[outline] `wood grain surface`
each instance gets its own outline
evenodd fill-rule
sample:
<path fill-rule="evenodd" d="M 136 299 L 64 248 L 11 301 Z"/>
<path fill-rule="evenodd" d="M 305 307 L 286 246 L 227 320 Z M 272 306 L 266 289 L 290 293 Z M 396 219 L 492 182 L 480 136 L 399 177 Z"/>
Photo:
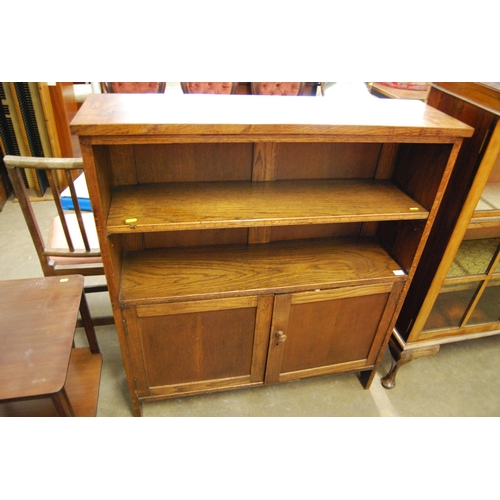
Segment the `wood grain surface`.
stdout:
<path fill-rule="evenodd" d="M 278 242 L 264 245 L 231 245 L 219 247 L 198 247 L 179 249 L 162 249 L 133 252 L 126 255 L 124 259 L 120 302 L 125 305 L 155 303 L 167 300 L 204 299 L 230 296 L 297 291 L 342 285 L 404 280 L 405 276 L 396 276 L 393 271 L 400 270 L 398 264 L 385 253 L 373 239 L 339 238 L 304 241 Z"/>
<path fill-rule="evenodd" d="M 145 232 L 190 229 L 213 229 L 227 227 L 254 227 L 268 225 L 279 225 L 316 224 L 336 222 L 363 222 L 375 220 L 425 219 L 428 213 L 424 208 L 387 181 L 357 180 L 321 180 L 317 181 L 280 181 L 263 183 L 237 182 L 187 183 L 120 186 L 115 190 L 107 222 L 108 233 L 127 233 L 131 231 Z"/>
<path fill-rule="evenodd" d="M 80 135 L 113 136 L 149 135 L 222 134 L 330 134 L 363 135 L 380 134 L 418 138 L 428 136 L 454 137 L 471 136 L 472 128 L 418 101 L 400 100 L 371 100 L 364 102 L 362 106 L 354 106 L 352 101 L 341 102 L 324 98 L 312 99 L 308 97 L 219 95 L 213 96 L 208 95 L 130 94 L 93 94 L 88 97 L 71 124 L 71 133 Z"/>
<path fill-rule="evenodd" d="M 83 277 L 75 275 L 63 278 L 59 277 L 0 281 L 0 399 L 5 399 L 56 393 L 63 387 L 66 378 L 83 285 Z"/>

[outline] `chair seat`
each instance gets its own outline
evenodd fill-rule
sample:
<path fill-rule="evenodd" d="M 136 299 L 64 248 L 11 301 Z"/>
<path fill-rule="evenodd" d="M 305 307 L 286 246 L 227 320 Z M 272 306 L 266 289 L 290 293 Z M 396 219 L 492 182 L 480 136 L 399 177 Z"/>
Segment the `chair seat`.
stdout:
<path fill-rule="evenodd" d="M 62 224 L 59 216 L 56 216 L 51 222 L 48 241 L 48 247 L 53 250 L 58 249 L 70 252 L 64 233 Z M 84 252 L 85 248 L 78 224 L 76 214 L 68 214 L 65 216 L 75 251 Z M 91 249 L 96 252 L 99 252 L 99 244 L 93 213 L 82 213 L 82 217 Z M 102 259 L 100 256 L 92 257 L 72 257 L 50 256 L 55 265 L 76 265 L 102 263 Z"/>

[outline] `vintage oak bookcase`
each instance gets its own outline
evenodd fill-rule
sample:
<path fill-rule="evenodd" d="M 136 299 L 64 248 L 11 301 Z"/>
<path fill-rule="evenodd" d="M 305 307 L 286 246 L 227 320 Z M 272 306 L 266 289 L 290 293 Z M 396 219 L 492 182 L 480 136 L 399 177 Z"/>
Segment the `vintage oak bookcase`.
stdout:
<path fill-rule="evenodd" d="M 108 94 L 89 96 L 70 126 L 79 139 L 127 378 L 135 415 L 142 415 L 142 403 L 173 397 L 296 380 L 305 377 L 351 371 L 358 372 L 365 389 L 370 386 L 437 212 L 463 138 L 472 135 L 472 128 L 420 102 L 368 99 L 360 103 L 309 97 Z"/>
<path fill-rule="evenodd" d="M 473 127 L 474 135 L 464 141 L 429 240 L 399 316 L 390 344 L 391 353 L 396 361 L 391 370 L 382 380 L 384 387 L 394 388 L 399 368 L 413 359 L 438 352 L 442 344 L 500 334 L 500 84 L 472 82 L 443 82 L 432 84 L 427 104 Z"/>

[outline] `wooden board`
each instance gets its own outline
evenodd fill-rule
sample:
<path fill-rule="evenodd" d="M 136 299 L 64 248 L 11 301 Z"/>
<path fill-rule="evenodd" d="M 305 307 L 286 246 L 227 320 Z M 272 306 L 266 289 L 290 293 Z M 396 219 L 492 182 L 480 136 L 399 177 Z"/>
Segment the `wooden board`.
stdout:
<path fill-rule="evenodd" d="M 155 303 L 169 300 L 202 299 L 241 295 L 285 292 L 346 285 L 404 280 L 407 276 L 394 274 L 401 269 L 372 239 L 339 238 L 322 240 L 279 242 L 262 245 L 233 245 L 218 247 L 201 247 L 148 250 L 126 254 L 124 261 L 120 300 L 124 305 Z"/>
<path fill-rule="evenodd" d="M 365 180 L 322 180 L 318 181 L 279 181 L 267 183 L 238 182 L 234 183 L 188 183 L 123 186 L 116 188 L 109 213 L 107 229 L 110 234 L 190 229 L 211 229 L 233 227 L 254 227 L 268 225 L 281 225 L 316 224 L 336 222 L 359 222 L 387 220 L 418 220 L 427 218 L 428 212 L 389 182 Z"/>
<path fill-rule="evenodd" d="M 74 348 L 72 352 L 65 387 L 76 417 L 96 417 L 102 363 L 102 354 L 92 354 L 88 348 Z M 0 416 L 17 417 L 27 417 L 31 416 L 42 417 L 50 417 L 57 416 L 56 410 L 50 398 L 0 403 Z"/>
<path fill-rule="evenodd" d="M 363 103 L 363 106 L 353 106 L 351 100 L 341 104 L 335 100 L 278 96 L 211 95 L 128 94 L 96 94 L 88 97 L 70 126 L 72 133 L 83 136 L 122 136 L 129 143 L 132 136 L 148 136 L 149 140 L 161 135 L 209 134 L 215 139 L 222 134 L 243 134 L 248 142 L 253 134 L 299 135 L 311 135 L 333 134 L 349 136 L 353 141 L 357 137 L 370 136 L 373 142 L 378 135 L 384 142 L 389 137 L 405 140 L 435 140 L 446 137 L 452 138 L 472 135 L 473 129 L 437 110 L 427 106 L 421 102 L 408 100 L 382 100 L 374 99 Z"/>

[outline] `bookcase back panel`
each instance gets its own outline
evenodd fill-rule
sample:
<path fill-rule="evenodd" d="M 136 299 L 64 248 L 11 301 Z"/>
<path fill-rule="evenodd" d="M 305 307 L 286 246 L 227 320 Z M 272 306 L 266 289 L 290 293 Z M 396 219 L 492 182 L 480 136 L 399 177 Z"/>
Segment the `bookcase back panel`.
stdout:
<path fill-rule="evenodd" d="M 135 145 L 134 149 L 137 180 L 139 184 L 144 183 L 206 181 L 251 181 L 252 169 L 253 148 L 251 143 L 214 143 L 212 144 L 171 144 L 149 145 Z"/>
<path fill-rule="evenodd" d="M 118 146 L 112 145 L 110 146 L 96 146 L 95 149 L 101 148 L 105 149 L 109 148 L 109 152 L 113 168 L 113 175 L 114 185 L 133 185 L 137 184 L 137 180 L 135 164 L 134 145 L 122 145 Z"/>
<path fill-rule="evenodd" d="M 162 248 L 183 247 L 215 245 L 241 244 L 247 243 L 248 235 L 248 228 L 237 228 L 235 229 L 195 230 L 189 231 L 160 232 L 156 233 L 144 233 L 144 249 Z"/>
<path fill-rule="evenodd" d="M 253 174 L 254 180 L 258 180 L 259 175 L 268 180 L 322 179 L 375 179 L 382 146 L 376 143 L 320 143 L 316 142 L 280 143 L 266 147 L 259 143 L 213 143 L 209 144 L 191 143 L 120 145 L 96 146 L 95 150 L 109 151 L 113 166 L 114 185 L 125 185 L 162 182 L 219 181 L 243 181 L 252 179 L 252 168 L 266 170 Z"/>
<path fill-rule="evenodd" d="M 299 239 L 324 238 L 343 236 L 357 236 L 361 234 L 362 227 L 362 223 L 344 223 L 342 224 L 323 224 L 311 225 L 289 226 L 278 226 L 270 228 L 270 241 L 281 241 Z"/>
<path fill-rule="evenodd" d="M 280 180 L 297 179 L 317 179 L 374 178 L 381 147 L 378 143 L 365 143 L 298 143 L 279 143 L 276 165 L 277 171 L 276 178 Z"/>
<path fill-rule="evenodd" d="M 228 229 L 196 230 L 176 231 L 145 233 L 136 233 L 121 235 L 117 242 L 121 242 L 121 246 L 124 251 L 133 251 L 160 248 L 191 247 L 198 246 L 264 243 L 275 241 L 284 241 L 300 239 L 327 238 L 346 236 L 373 236 L 373 231 L 366 233 L 363 223 L 345 223 L 343 224 L 326 224 L 291 226 L 282 226 L 262 228 L 265 234 L 261 242 L 248 236 L 253 229 L 241 228 Z"/>

